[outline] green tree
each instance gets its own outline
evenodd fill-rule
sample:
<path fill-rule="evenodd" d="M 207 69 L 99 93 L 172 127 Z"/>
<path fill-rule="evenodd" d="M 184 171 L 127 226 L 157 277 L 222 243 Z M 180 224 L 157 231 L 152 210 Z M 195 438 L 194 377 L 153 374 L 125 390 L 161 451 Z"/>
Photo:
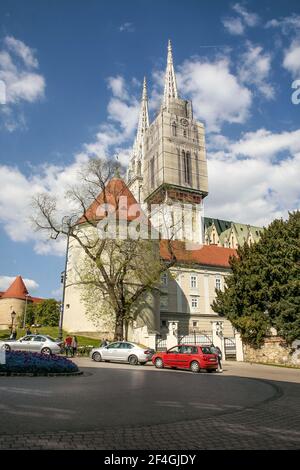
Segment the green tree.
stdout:
<path fill-rule="evenodd" d="M 237 250 L 238 257 L 232 257 L 230 261 L 232 272 L 227 278 L 224 291 L 217 291 L 217 295 L 212 307 L 214 311 L 229 319 L 233 325 L 240 333 L 244 341 L 255 346 L 260 346 L 271 327 L 276 329 L 278 335 L 285 339 L 288 345 L 300 337 L 300 211 L 289 214 L 288 221 L 274 220 L 263 233 L 259 242 L 249 246 L 246 244 Z"/>
<path fill-rule="evenodd" d="M 54 299 L 47 299 L 39 303 L 34 303 L 28 304 L 26 312 L 26 323 L 29 325 L 36 323 L 37 324 L 41 324 L 44 326 L 58 326 L 60 313 L 60 306 L 59 302 Z"/>

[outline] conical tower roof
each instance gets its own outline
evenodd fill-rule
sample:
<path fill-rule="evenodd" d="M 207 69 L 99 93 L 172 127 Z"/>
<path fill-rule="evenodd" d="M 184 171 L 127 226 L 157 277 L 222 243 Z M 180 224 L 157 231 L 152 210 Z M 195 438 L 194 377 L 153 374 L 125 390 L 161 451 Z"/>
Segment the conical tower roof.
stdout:
<path fill-rule="evenodd" d="M 2 295 L 2 299 L 5 298 L 15 298 L 23 300 L 26 300 L 26 296 L 30 295 L 29 294 L 27 289 L 21 276 L 19 275 Z"/>
<path fill-rule="evenodd" d="M 123 179 L 118 177 L 113 177 L 107 184 L 104 190 L 99 194 L 95 200 L 86 211 L 84 217 L 83 215 L 77 223 L 92 222 L 96 222 L 106 217 L 105 205 L 109 205 L 109 210 L 112 206 L 116 213 L 116 218 L 129 221 L 135 220 L 141 214 L 140 206 L 131 192 Z"/>

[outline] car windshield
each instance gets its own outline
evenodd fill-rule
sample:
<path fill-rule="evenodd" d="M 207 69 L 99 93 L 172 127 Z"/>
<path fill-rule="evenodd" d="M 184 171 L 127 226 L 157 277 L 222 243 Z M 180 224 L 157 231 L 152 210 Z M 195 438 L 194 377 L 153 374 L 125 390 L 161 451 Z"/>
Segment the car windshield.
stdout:
<path fill-rule="evenodd" d="M 214 354 L 214 353 L 211 349 L 210 347 L 201 347 L 202 352 L 205 354 Z"/>

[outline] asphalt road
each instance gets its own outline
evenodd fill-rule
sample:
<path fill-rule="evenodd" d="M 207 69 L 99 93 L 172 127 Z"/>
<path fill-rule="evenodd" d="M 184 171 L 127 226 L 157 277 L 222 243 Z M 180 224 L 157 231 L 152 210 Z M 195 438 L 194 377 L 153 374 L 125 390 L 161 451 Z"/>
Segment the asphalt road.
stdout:
<path fill-rule="evenodd" d="M 225 365 L 223 374 L 193 374 L 188 371 L 157 370 L 149 365 L 136 367 L 125 365 L 101 363 L 92 363 L 87 359 L 77 359 L 85 375 L 73 377 L 0 377 L 0 448 L 156 448 L 160 445 L 164 448 L 225 448 L 279 448 L 300 448 L 300 370 L 230 363 Z"/>

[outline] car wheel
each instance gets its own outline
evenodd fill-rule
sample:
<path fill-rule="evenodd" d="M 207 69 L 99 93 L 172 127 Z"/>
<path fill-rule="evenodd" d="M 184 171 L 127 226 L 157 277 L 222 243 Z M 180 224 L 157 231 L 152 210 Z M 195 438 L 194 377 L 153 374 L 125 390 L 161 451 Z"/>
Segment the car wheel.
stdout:
<path fill-rule="evenodd" d="M 97 362 L 101 362 L 102 358 L 100 353 L 99 352 L 95 352 L 94 354 L 93 352 L 92 359 Z"/>
<path fill-rule="evenodd" d="M 51 355 L 52 353 L 50 348 L 46 347 L 42 349 L 41 352 L 42 354 Z"/>
<path fill-rule="evenodd" d="M 11 351 L 11 347 L 7 344 L 6 345 L 5 343 L 4 348 L 6 352 L 10 352 Z"/>
<path fill-rule="evenodd" d="M 131 355 L 128 360 L 129 364 L 132 365 L 137 365 L 138 363 L 138 359 L 135 355 Z"/>
<path fill-rule="evenodd" d="M 160 358 L 156 358 L 155 361 L 155 367 L 158 368 L 162 368 L 164 367 L 163 360 Z"/>
<path fill-rule="evenodd" d="M 195 373 L 198 373 L 200 371 L 200 367 L 198 362 L 196 361 L 192 361 L 192 363 L 190 365 L 190 370 Z"/>

